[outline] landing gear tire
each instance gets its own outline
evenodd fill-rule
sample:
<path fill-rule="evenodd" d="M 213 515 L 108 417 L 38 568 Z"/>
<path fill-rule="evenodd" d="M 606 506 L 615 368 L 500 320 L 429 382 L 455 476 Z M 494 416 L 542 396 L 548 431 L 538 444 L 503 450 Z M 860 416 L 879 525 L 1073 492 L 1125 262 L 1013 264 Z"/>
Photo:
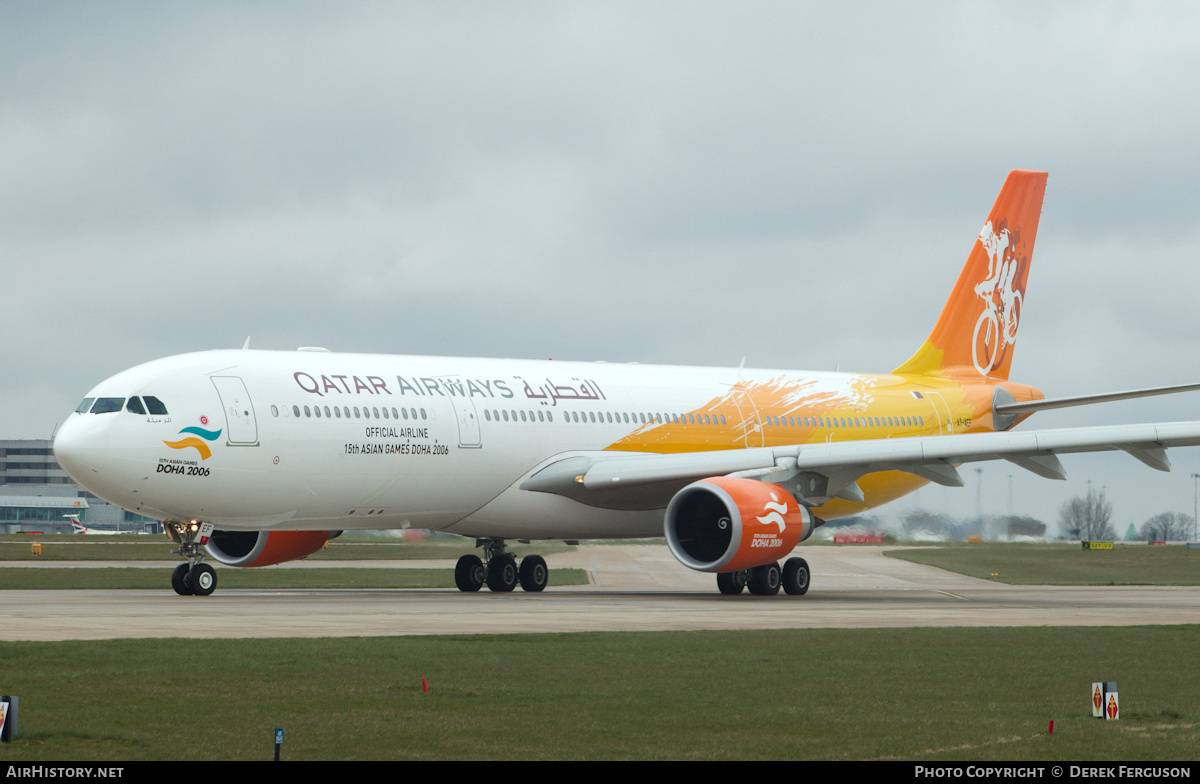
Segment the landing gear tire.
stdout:
<path fill-rule="evenodd" d="M 486 583 L 491 592 L 511 592 L 518 583 L 518 569 L 515 556 L 510 553 L 503 553 L 490 560 L 487 566 Z"/>
<path fill-rule="evenodd" d="M 548 570 L 545 560 L 539 555 L 529 555 L 521 560 L 519 572 L 519 581 L 523 590 L 527 592 L 542 592 L 548 584 Z"/>
<path fill-rule="evenodd" d="M 781 585 L 781 572 L 778 562 L 752 568 L 749 577 L 747 584 L 751 593 L 764 596 L 774 595 L 779 592 Z"/>
<path fill-rule="evenodd" d="M 784 565 L 782 577 L 783 590 L 790 595 L 804 595 L 809 589 L 811 576 L 807 562 L 803 558 L 796 557 L 787 560 Z"/>
<path fill-rule="evenodd" d="M 188 572 L 184 581 L 186 586 L 194 596 L 208 596 L 216 589 L 217 577 L 215 570 L 207 564 L 201 563 L 191 568 Z"/>
<path fill-rule="evenodd" d="M 187 563 L 181 563 L 172 571 L 171 583 L 172 587 L 177 594 L 183 596 L 192 595 L 192 591 L 187 585 L 186 579 L 191 566 Z"/>
<path fill-rule="evenodd" d="M 171 580 L 172 587 L 177 594 L 206 596 L 211 594 L 215 589 L 217 581 L 215 570 L 203 563 L 202 545 L 213 532 L 213 524 L 209 522 L 201 523 L 194 520 L 188 522 L 178 522 L 164 521 L 163 524 L 172 541 L 179 545 L 179 549 L 171 551 L 187 560 L 174 569 Z"/>
<path fill-rule="evenodd" d="M 747 584 L 747 570 L 739 570 L 739 571 L 720 573 L 717 574 L 717 584 L 719 589 L 722 594 L 731 595 L 740 595 Z"/>
<path fill-rule="evenodd" d="M 478 592 L 485 582 L 486 571 L 480 558 L 474 555 L 464 555 L 458 561 L 455 568 L 455 582 L 459 590 L 463 592 Z"/>

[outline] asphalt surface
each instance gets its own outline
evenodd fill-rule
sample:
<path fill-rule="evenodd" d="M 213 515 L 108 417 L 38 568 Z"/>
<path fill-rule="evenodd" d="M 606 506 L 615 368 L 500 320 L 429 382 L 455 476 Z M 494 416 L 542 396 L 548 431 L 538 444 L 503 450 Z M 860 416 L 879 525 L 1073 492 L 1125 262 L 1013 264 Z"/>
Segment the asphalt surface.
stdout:
<path fill-rule="evenodd" d="M 553 581 L 544 593 L 463 594 L 455 590 L 221 590 L 208 597 L 179 597 L 169 588 L 169 562 L 41 562 L 34 566 L 154 568 L 163 570 L 163 590 L 4 590 L 0 610 L 0 640 L 52 640 L 162 637 L 206 638 L 379 636 L 429 634 L 862 627 L 1200 624 L 1200 587 L 1075 587 L 1005 586 L 883 556 L 883 546 L 853 546 L 803 548 L 814 578 L 807 596 L 723 596 L 716 591 L 714 576 L 691 571 L 674 560 L 664 545 L 593 545 L 546 557 L 551 568 L 585 568 L 591 585 L 555 587 Z M 286 568 L 330 567 L 453 568 L 453 561 L 323 561 L 293 563 Z M 7 562 L 1 568 L 22 568 L 28 562 Z"/>

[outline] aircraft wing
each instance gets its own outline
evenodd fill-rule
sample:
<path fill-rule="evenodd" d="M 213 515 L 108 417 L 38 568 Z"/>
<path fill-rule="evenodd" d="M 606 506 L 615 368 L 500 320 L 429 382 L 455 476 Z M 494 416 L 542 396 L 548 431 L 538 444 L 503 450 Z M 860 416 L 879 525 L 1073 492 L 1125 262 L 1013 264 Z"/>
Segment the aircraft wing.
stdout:
<path fill-rule="evenodd" d="M 826 442 L 783 446 L 671 454 L 601 452 L 567 458 L 546 467 L 521 483 L 522 489 L 562 494 L 585 503 L 612 508 L 655 508 L 688 482 L 709 477 L 731 475 L 779 483 L 816 505 L 834 497 L 862 501 L 856 480 L 869 473 L 892 470 L 906 472 L 945 486 L 963 486 L 956 466 L 964 463 L 1003 459 L 1045 478 L 1065 479 L 1067 473 L 1056 455 L 1069 453 L 1122 450 L 1156 470 L 1170 471 L 1167 447 L 1200 445 L 1200 421 L 1180 422 Z"/>

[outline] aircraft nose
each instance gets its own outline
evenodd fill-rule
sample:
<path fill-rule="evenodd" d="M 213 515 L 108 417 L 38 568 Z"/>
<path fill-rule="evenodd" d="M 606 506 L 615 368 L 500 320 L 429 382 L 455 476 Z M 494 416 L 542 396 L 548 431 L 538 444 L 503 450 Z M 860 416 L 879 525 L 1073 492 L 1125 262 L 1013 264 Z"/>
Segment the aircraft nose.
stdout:
<path fill-rule="evenodd" d="M 96 423 L 87 421 L 87 415 L 70 417 L 55 434 L 52 449 L 56 462 L 74 481 L 87 488 L 91 483 L 90 479 L 98 473 L 98 468 L 102 463 L 104 448 L 100 439 L 96 438 Z"/>

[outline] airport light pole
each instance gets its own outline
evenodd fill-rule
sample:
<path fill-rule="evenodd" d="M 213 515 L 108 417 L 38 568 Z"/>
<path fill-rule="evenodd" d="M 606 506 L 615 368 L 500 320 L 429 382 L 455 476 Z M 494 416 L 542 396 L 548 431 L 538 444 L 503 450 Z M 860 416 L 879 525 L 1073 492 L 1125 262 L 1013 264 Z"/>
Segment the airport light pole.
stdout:
<path fill-rule="evenodd" d="M 1193 528 L 1193 535 L 1192 540 L 1196 542 L 1197 538 L 1197 480 L 1200 479 L 1200 473 L 1192 473 L 1191 476 L 1194 482 L 1194 505 Z"/>
<path fill-rule="evenodd" d="M 982 498 L 982 468 L 976 467 L 975 470 L 977 474 L 977 518 L 982 518 L 982 504 L 981 506 Z"/>

